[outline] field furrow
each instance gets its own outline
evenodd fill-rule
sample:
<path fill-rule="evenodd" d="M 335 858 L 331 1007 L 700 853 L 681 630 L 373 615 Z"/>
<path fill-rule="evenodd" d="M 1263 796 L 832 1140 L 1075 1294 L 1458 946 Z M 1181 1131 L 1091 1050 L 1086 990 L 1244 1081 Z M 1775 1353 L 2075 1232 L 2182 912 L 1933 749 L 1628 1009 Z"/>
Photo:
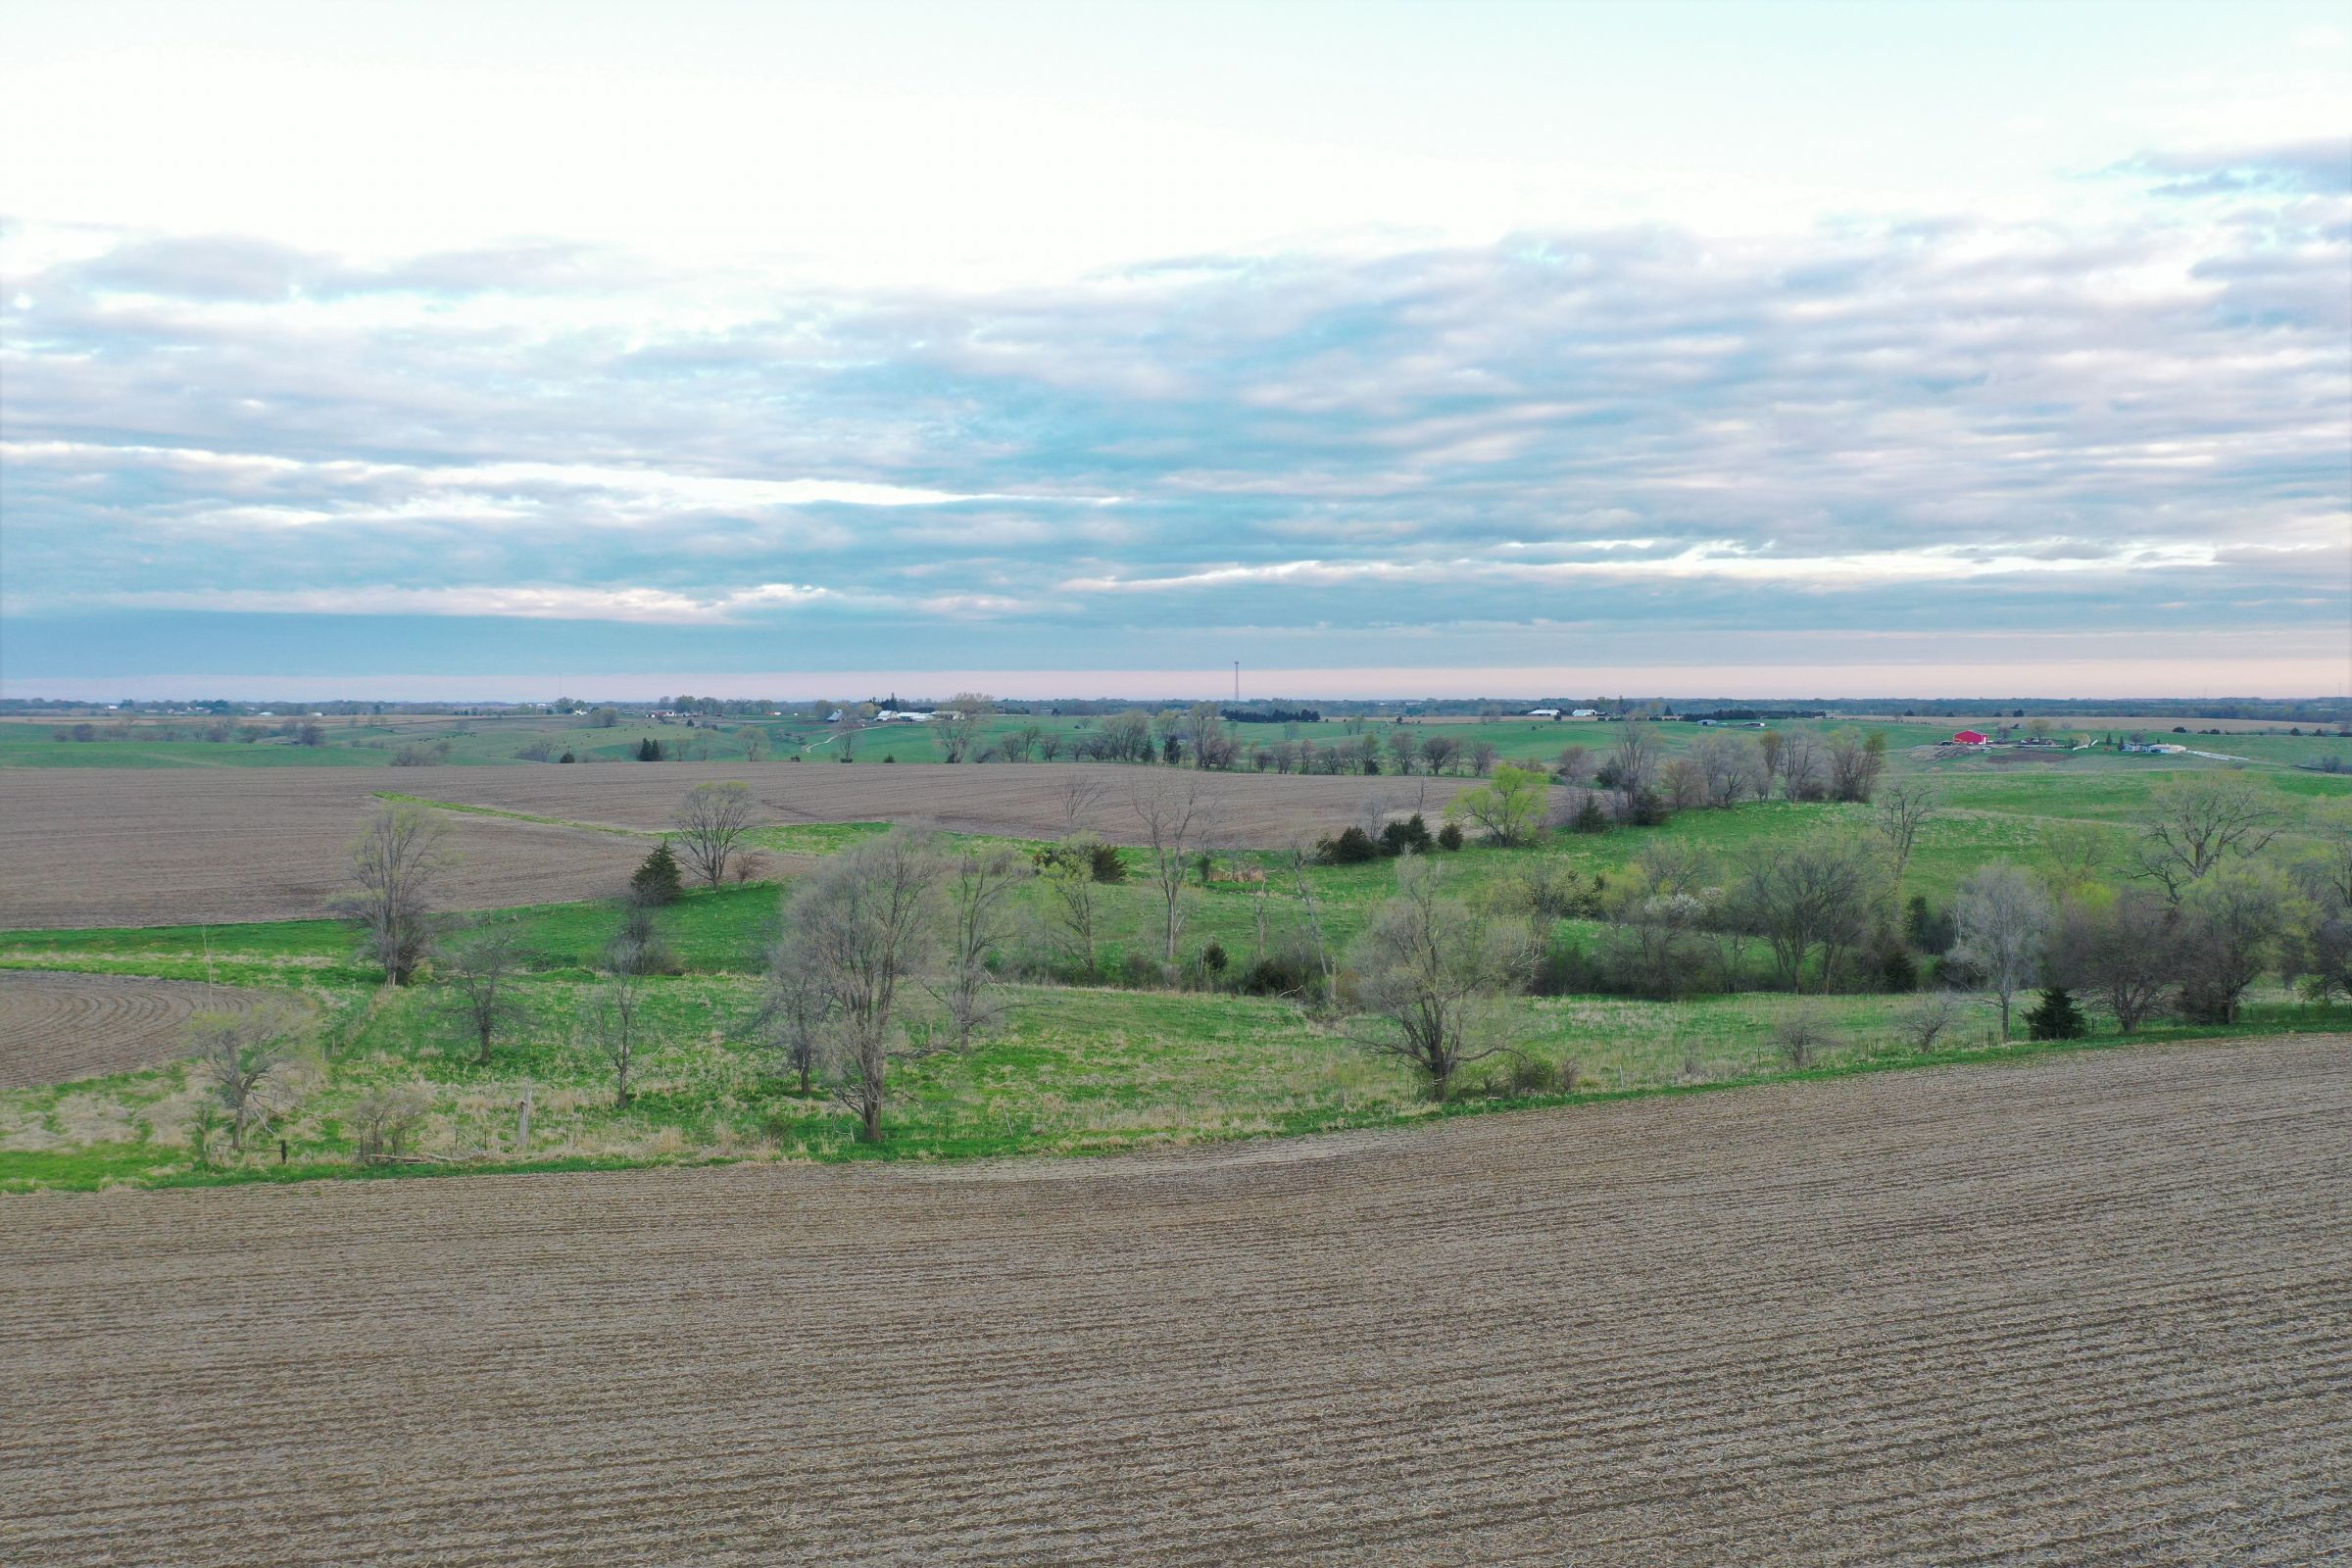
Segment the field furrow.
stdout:
<path fill-rule="evenodd" d="M 0 1553 L 13 1562 L 2097 1562 L 2305 1560 L 2352 1532 L 2351 1059 L 2341 1039 L 2074 1055 L 2004 1069 L 1915 1073 L 1216 1151 L 1044 1165 L 732 1169 L 20 1198 L 0 1206 L 0 1308 L 15 1331 L 1 1444 Z"/>

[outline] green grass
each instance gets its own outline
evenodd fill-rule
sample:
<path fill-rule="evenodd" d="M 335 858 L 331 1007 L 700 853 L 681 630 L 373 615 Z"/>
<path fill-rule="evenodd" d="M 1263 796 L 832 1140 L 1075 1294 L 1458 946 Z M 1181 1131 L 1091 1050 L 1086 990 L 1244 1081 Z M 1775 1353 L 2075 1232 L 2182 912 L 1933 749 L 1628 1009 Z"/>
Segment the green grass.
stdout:
<path fill-rule="evenodd" d="M 527 985 L 528 1019 L 484 1066 L 473 1062 L 470 1041 L 431 991 L 336 997 L 338 1054 L 270 1139 L 218 1171 L 195 1168 L 181 1135 L 192 1091 L 180 1066 L 0 1096 L 0 1189 L 188 1184 L 353 1173 L 352 1103 L 377 1087 L 414 1084 L 429 1096 L 433 1112 L 420 1147 L 445 1157 L 429 1169 L 556 1168 L 746 1159 L 947 1159 L 1022 1154 L 1068 1154 L 1406 1122 L 1439 1113 L 1401 1064 L 1368 1054 L 1287 1004 L 1220 995 L 1014 987 L 1006 1026 L 968 1054 L 941 1056 L 896 1069 L 887 1142 L 859 1144 L 850 1115 L 823 1098 L 803 1099 L 750 1045 L 759 987 L 745 978 L 694 977 L 647 982 L 650 1048 L 630 1105 L 613 1105 L 608 1070 L 577 1042 L 573 1025 L 591 986 L 552 976 Z M 1605 999 L 1518 1000 L 1502 1008 L 1497 1035 L 1534 1058 L 1577 1067 L 1574 1089 L 1513 1098 L 1493 1067 L 1471 1068 L 1446 1113 L 2017 1056 L 2025 1048 L 1988 1044 L 1980 1018 L 1951 1046 L 1924 1059 L 1895 1042 L 1889 997 L 1790 998 L 1745 995 L 1670 1004 Z M 2267 1001 L 2233 1030 L 2147 1030 L 2141 1040 L 2346 1028 L 2352 1013 Z M 1777 1057 L 1768 1026 L 1798 1005 L 1827 1015 L 1837 1038 L 1816 1062 L 1799 1070 Z M 534 1100 L 534 1137 L 528 1150 L 514 1147 L 514 1106 L 528 1083 Z"/>
<path fill-rule="evenodd" d="M 879 1148 L 856 1143 L 850 1117 L 824 1100 L 803 1100 L 763 1068 L 749 1044 L 763 951 L 777 918 L 779 886 L 761 882 L 691 893 L 657 918 L 686 974 L 651 982 L 658 1046 L 637 1102 L 615 1109 L 594 1060 L 575 1044 L 577 1012 L 620 914 L 612 901 L 528 906 L 484 916 L 514 923 L 530 955 L 529 1020 L 487 1067 L 475 1067 L 429 988 L 386 994 L 353 957 L 351 932 L 332 920 L 0 934 L 0 966 L 78 969 L 300 990 L 325 1004 L 337 1054 L 286 1130 L 290 1157 L 278 1166 L 273 1146 L 222 1170 L 195 1170 L 178 1139 L 189 1090 L 178 1067 L 0 1097 L 0 1186 L 74 1188 L 353 1175 L 350 1103 L 381 1084 L 422 1084 L 435 1106 L 425 1145 L 452 1162 L 420 1169 L 568 1169 L 730 1159 L 956 1158 L 1017 1153 L 1068 1153 L 1408 1121 L 1435 1113 L 1401 1066 L 1368 1056 L 1288 1003 L 1208 993 L 1034 986 L 1017 988 L 1007 1027 L 969 1055 L 934 1058 L 895 1076 L 890 1139 Z M 1578 1088 L 1535 1099 L 1558 1102 L 1916 1065 L 1923 1059 L 1894 1045 L 1896 998 L 1734 995 L 1664 1004 L 1601 997 L 1517 1000 L 1501 1020 L 1516 1049 L 1577 1071 Z M 1943 809 L 1924 830 L 1905 887 L 1942 904 L 1968 872 L 1995 858 L 2040 864 L 2059 836 L 2091 830 L 2114 861 L 2156 782 L 2210 763 L 2085 754 L 2044 765 L 1926 762 L 1898 753 L 1898 763 L 1936 778 Z M 1664 828 L 1554 837 L 1533 850 L 1467 849 L 1440 859 L 1457 890 L 1473 899 L 1544 858 L 1617 880 L 1645 845 L 1667 839 L 1703 847 L 1724 866 L 1808 832 L 1870 833 L 1869 807 L 1772 803 L 1683 814 Z M 1130 880 L 1099 889 L 1099 972 L 1159 959 L 1161 906 L 1144 851 L 1125 851 Z M 1179 958 L 1191 963 L 1213 941 L 1241 967 L 1255 955 L 1258 901 L 1246 887 L 1188 885 Z M 2352 778 L 2250 767 L 2290 828 L 2270 854 L 2286 861 L 2309 849 L 2320 812 L 2352 796 Z M 1394 863 L 1309 870 L 1330 942 L 1344 949 L 1394 886 Z M 2233 1030 L 2148 1029 L 2141 1040 L 2346 1027 L 2352 1015 L 2270 996 Z M 771 824 L 758 832 L 760 847 L 793 857 L 832 855 L 889 830 L 882 822 Z M 1800 1073 L 1773 1054 L 1773 1024 L 1795 1006 L 1827 1010 L 1839 1042 Z M 1275 948 L 1303 934 L 1305 912 L 1281 856 L 1244 855 L 1270 872 L 1264 905 Z M 2015 1058 L 2020 1049 L 1986 1044 L 1987 1013 L 1935 1062 Z M 1042 889 L 1022 891 L 1012 954 L 1045 948 Z M 452 760 L 487 764 L 522 731 L 459 737 Z M 532 1148 L 503 1147 L 524 1082 L 538 1098 Z M 1495 1096 L 1488 1069 L 1473 1070 L 1452 1112 L 1529 1101 Z M 1557 750 L 1564 726 L 1520 724 L 1522 742 Z M 401 796 L 438 804 L 424 770 Z M 1690 725 L 1659 727 L 1671 747 L 1702 734 Z M 0 734 L 0 754 L 47 744 Z M 362 725 L 345 752 L 385 737 Z M 631 748 L 628 731 L 601 731 L 601 743 Z M 1571 921 L 1565 934 L 1587 942 L 1595 928 Z"/>

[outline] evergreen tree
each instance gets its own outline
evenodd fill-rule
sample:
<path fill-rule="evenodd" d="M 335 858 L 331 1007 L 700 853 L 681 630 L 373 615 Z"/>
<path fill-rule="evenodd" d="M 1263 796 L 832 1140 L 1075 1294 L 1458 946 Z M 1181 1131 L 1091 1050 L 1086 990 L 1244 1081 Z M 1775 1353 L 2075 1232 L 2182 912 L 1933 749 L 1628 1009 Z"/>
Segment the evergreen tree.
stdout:
<path fill-rule="evenodd" d="M 2040 1003 L 2026 1014 L 2030 1037 L 2034 1040 L 2069 1040 L 2085 1038 L 2089 1032 L 2087 1020 L 2065 987 L 2052 987 L 2042 991 Z"/>
<path fill-rule="evenodd" d="M 631 902 L 643 906 L 660 906 L 674 903 L 683 895 L 681 868 L 665 839 L 645 859 L 631 876 L 629 890 Z"/>

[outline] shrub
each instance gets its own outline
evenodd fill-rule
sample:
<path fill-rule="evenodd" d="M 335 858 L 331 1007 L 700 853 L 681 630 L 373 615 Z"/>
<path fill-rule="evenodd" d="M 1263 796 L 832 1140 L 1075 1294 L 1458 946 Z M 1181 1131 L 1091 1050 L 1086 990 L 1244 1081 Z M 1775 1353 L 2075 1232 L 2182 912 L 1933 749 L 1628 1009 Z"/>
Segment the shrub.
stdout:
<path fill-rule="evenodd" d="M 1317 859 L 1326 864 L 1350 864 L 1367 862 L 1380 858 L 1381 850 L 1361 827 L 1350 825 L 1336 837 L 1320 840 L 1317 847 Z"/>
<path fill-rule="evenodd" d="M 1379 840 L 1379 850 L 1384 855 L 1393 857 L 1407 853 L 1428 853 L 1432 847 L 1433 837 L 1421 813 L 1416 812 L 1404 821 L 1388 823 L 1382 830 Z"/>
<path fill-rule="evenodd" d="M 1220 943 L 1212 940 L 1200 951 L 1200 959 L 1202 968 L 1211 973 L 1221 974 L 1228 966 L 1229 956 Z"/>
<path fill-rule="evenodd" d="M 1502 1083 L 1506 1092 L 1513 1097 L 1552 1093 L 1558 1088 L 1559 1073 L 1552 1063 L 1539 1056 L 1524 1054 L 1515 1054 L 1509 1057 L 1502 1073 Z"/>
<path fill-rule="evenodd" d="M 1556 940 L 1540 955 L 1528 981 L 1529 993 L 1534 996 L 1552 997 L 1592 992 L 1599 988 L 1592 960 L 1572 941 L 1563 937 Z"/>
<path fill-rule="evenodd" d="M 1775 1048 L 1789 1066 L 1800 1069 L 1813 1066 L 1822 1052 L 1836 1042 L 1822 1014 L 1808 1008 L 1788 1012 L 1774 1026 L 1771 1036 Z"/>
<path fill-rule="evenodd" d="M 1449 853 L 1459 851 L 1464 845 L 1464 836 L 1458 823 L 1447 821 L 1436 835 L 1435 842 L 1439 849 Z"/>
<path fill-rule="evenodd" d="M 1300 949 L 1292 948 L 1269 954 L 1255 961 L 1244 974 L 1238 986 L 1241 991 L 1249 995 L 1307 997 L 1320 990 L 1322 981 L 1321 967 L 1312 955 Z"/>
<path fill-rule="evenodd" d="M 1966 1003 L 1957 993 L 1938 991 L 1915 1000 L 1897 1014 L 1895 1025 L 1900 1037 L 1914 1050 L 1923 1054 L 1932 1051 L 1939 1040 L 1948 1034 L 1955 1033 L 1965 1014 Z"/>
<path fill-rule="evenodd" d="M 636 760 L 643 761 L 659 761 L 663 760 L 662 744 L 657 739 L 649 737 L 642 740 L 636 754 Z"/>
<path fill-rule="evenodd" d="M 1672 810 L 1667 802 L 1653 790 L 1644 789 L 1630 797 L 1625 806 L 1625 820 L 1630 826 L 1652 827 L 1664 825 L 1671 818 Z"/>
<path fill-rule="evenodd" d="M 576 763 L 577 759 L 573 752 L 567 749 L 561 756 L 558 760 L 560 763 L 569 764 Z"/>
<path fill-rule="evenodd" d="M 1918 990 L 1920 975 L 1917 960 L 1909 949 L 1890 929 L 1883 928 L 1874 933 L 1867 960 L 1883 991 L 1901 994 Z"/>
<path fill-rule="evenodd" d="M 1594 835 L 1606 833 L 1611 825 L 1608 813 L 1602 805 L 1599 794 L 1588 792 L 1570 824 L 1572 831 L 1582 834 Z"/>
<path fill-rule="evenodd" d="M 1943 954 L 1950 950 L 1955 936 L 1952 919 L 1948 912 L 1934 910 L 1924 896 L 1915 894 L 1908 902 L 1905 912 L 1904 937 L 1911 947 L 1926 954 Z"/>
<path fill-rule="evenodd" d="M 374 1088 L 355 1102 L 347 1115 L 354 1137 L 356 1158 L 365 1165 L 403 1157 L 409 1140 L 430 1111 L 431 1103 L 426 1092 L 416 1086 L 401 1085 Z"/>
<path fill-rule="evenodd" d="M 2085 1038 L 2089 1032 L 2087 1020 L 2065 987 L 2052 987 L 2042 991 L 2039 1003 L 2025 1015 L 2030 1038 L 2034 1040 L 2069 1040 Z"/>
<path fill-rule="evenodd" d="M 605 950 L 605 966 L 611 973 L 633 975 L 675 975 L 683 972 L 683 967 L 659 931 L 651 906 L 633 900 L 624 905 L 621 925 Z"/>

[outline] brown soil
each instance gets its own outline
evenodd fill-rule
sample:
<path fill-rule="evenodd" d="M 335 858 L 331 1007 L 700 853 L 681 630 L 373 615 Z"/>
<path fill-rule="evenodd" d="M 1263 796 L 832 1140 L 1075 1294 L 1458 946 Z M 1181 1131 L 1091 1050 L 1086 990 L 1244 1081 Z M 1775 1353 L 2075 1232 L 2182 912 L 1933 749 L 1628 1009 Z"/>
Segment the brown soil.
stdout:
<path fill-rule="evenodd" d="M 183 982 L 81 973 L 0 970 L 0 1090 L 51 1085 L 153 1065 L 185 1054 L 182 1027 L 196 1011 L 239 1009 L 257 1001 L 254 993 Z"/>
<path fill-rule="evenodd" d="M 1073 773 L 1103 787 L 1088 825 L 1122 843 L 1143 837 L 1129 798 L 1135 790 L 1196 782 L 1219 803 L 1221 836 L 1231 844 L 1272 846 L 1338 830 L 1369 801 L 1435 813 L 1464 781 L 1198 773 L 1103 766 L 739 763 L 355 769 L 0 770 L 0 928 L 48 928 L 291 918 L 320 915 L 345 883 L 348 845 L 380 790 L 588 823 L 658 831 L 695 782 L 737 778 L 752 784 L 767 822 L 887 820 L 917 826 L 1026 837 L 1057 836 L 1064 824 L 1063 781 Z M 648 845 L 639 838 L 453 812 L 461 862 L 444 891 L 449 907 L 486 907 L 605 896 L 616 890 Z"/>
<path fill-rule="evenodd" d="M 0 1202 L 0 1317 L 13 1331 L 0 1388 L 0 1555 L 15 1564 L 421 1563 L 2305 1563 L 2352 1541 L 2352 1041 L 2333 1039 L 2074 1054 L 2009 1068 L 1925 1071 L 1127 1160 L 977 1167 L 734 1168 L 20 1198 Z"/>

